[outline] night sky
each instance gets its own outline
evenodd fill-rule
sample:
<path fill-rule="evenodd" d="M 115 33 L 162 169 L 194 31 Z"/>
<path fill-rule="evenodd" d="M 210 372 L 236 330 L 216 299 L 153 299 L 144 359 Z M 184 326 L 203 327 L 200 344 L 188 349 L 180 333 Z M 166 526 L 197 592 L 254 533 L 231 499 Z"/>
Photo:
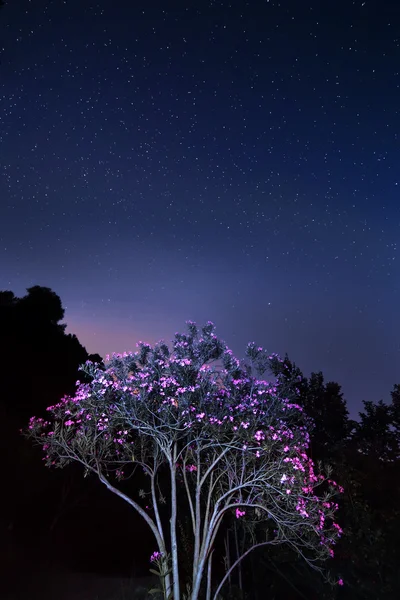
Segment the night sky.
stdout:
<path fill-rule="evenodd" d="M 185 1 L 10 0 L 0 12 L 0 198 L 0 288 L 23 296 L 30 285 L 50 286 L 60 297 L 66 310 L 67 332 L 74 332 L 88 351 L 102 354 L 135 350 L 136 341 L 170 340 L 189 318 L 201 324 L 212 319 L 219 334 L 240 358 L 247 343 L 253 341 L 270 351 L 288 355 L 305 373 L 322 370 L 326 379 L 340 382 L 354 417 L 363 400 L 389 400 L 393 384 L 400 381 L 400 272 L 398 250 L 400 236 L 400 3 L 395 0 L 322 0 Z"/>

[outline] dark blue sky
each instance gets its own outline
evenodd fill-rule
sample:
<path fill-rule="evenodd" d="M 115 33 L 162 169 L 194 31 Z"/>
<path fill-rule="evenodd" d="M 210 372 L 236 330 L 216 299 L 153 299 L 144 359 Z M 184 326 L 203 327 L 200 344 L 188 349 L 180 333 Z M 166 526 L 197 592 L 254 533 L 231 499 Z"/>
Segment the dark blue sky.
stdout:
<path fill-rule="evenodd" d="M 400 4 L 393 0 L 323 1 L 140 1 L 14 0 L 0 12 L 0 44 L 3 48 L 0 75 L 0 287 L 22 296 L 30 285 L 50 286 L 63 300 L 69 332 L 74 332 L 90 352 L 109 353 L 135 349 L 136 341 L 170 340 L 187 319 L 215 322 L 218 333 L 240 357 L 250 340 L 282 355 L 287 351 L 305 374 L 322 369 L 326 379 L 340 382 L 353 415 L 363 399 L 389 399 L 393 384 L 400 381 L 399 295 L 400 191 Z"/>

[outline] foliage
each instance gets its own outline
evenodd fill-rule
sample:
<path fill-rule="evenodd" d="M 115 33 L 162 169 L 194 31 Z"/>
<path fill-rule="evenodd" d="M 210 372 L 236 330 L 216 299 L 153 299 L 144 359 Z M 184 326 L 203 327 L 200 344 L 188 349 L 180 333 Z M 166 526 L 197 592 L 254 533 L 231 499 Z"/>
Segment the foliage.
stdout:
<path fill-rule="evenodd" d="M 399 439 L 396 429 L 394 420 L 395 412 L 395 404 L 391 406 L 381 401 L 374 403 L 370 401 L 363 401 L 364 409 L 360 414 L 360 421 L 356 426 L 353 438 L 359 452 L 375 460 L 383 462 L 393 462 L 400 457 L 399 446 Z"/>
<path fill-rule="evenodd" d="M 1 496 L 1 509 L 13 527 L 12 533 L 13 543 L 24 546 L 26 537 L 48 547 L 49 526 L 56 521 L 59 501 L 65 481 L 65 474 L 60 472 L 55 476 L 41 468 L 39 449 L 32 450 L 31 444 L 21 437 L 19 430 L 34 411 L 42 411 L 51 402 L 67 393 L 73 393 L 80 365 L 88 359 L 101 363 L 101 356 L 90 355 L 74 335 L 65 333 L 66 325 L 60 322 L 64 317 L 64 309 L 60 299 L 50 288 L 34 286 L 27 289 L 27 294 L 20 298 L 11 291 L 0 291 L 0 359 L 2 379 L 0 398 L 0 448 L 2 459 L 2 476 L 7 492 Z M 71 498 L 82 491 L 82 481 L 74 475 L 79 468 L 69 470 L 73 478 L 69 485 L 70 491 L 68 500 L 64 505 L 63 519 L 70 514 Z M 0 551 L 4 535 L 0 534 Z M 92 484 L 85 481 L 85 490 Z"/>
<path fill-rule="evenodd" d="M 89 359 L 101 365 L 103 361 L 99 355 L 89 355 L 74 334 L 65 334 L 66 324 L 60 322 L 64 317 L 64 309 L 58 295 L 47 287 L 34 286 L 27 289 L 27 294 L 19 299 L 10 291 L 0 291 L 0 330 L 1 334 L 0 359 L 3 371 L 8 375 L 3 384 L 0 402 L 6 409 L 8 413 L 24 421 L 32 414 L 32 405 L 43 411 L 52 400 L 74 392 L 76 379 L 79 373 L 79 365 Z M 22 357 L 16 361 L 17 354 Z"/>
<path fill-rule="evenodd" d="M 300 370 L 286 355 L 282 363 L 275 361 L 273 371 L 275 375 L 280 374 L 287 382 L 297 377 L 299 392 L 298 402 L 302 407 L 310 420 L 308 424 L 311 437 L 312 454 L 319 460 L 329 460 L 348 438 L 354 423 L 350 420 L 346 402 L 343 397 L 340 385 L 335 382 L 324 382 L 323 372 L 312 372 L 308 380 Z"/>

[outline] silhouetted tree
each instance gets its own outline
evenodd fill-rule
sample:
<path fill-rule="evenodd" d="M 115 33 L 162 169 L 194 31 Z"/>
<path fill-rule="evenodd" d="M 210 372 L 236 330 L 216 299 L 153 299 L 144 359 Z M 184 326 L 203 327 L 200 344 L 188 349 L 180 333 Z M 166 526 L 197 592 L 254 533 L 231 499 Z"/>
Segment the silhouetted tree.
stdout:
<path fill-rule="evenodd" d="M 397 482 L 400 480 L 398 444 L 396 440 L 394 420 L 394 408 L 397 398 L 398 387 L 395 386 L 392 396 L 392 405 L 381 402 L 363 402 L 364 410 L 360 412 L 360 422 L 353 422 L 353 428 L 350 440 L 344 439 L 337 445 L 333 459 L 334 464 L 345 490 L 341 507 L 340 514 L 346 533 L 338 546 L 337 563 L 346 581 L 346 597 L 362 600 L 388 600 L 400 596 L 400 589 L 397 567 L 400 560 L 398 540 L 400 533 L 399 522 L 400 488 Z"/>
<path fill-rule="evenodd" d="M 400 384 L 395 384 L 391 393 L 392 402 L 390 408 L 392 416 L 392 428 L 394 436 L 396 441 L 397 447 L 397 457 L 400 461 Z"/>
<path fill-rule="evenodd" d="M 332 458 L 335 454 L 340 444 L 349 436 L 350 430 L 349 415 L 340 385 L 335 382 L 329 382 L 325 384 L 322 372 L 315 373 L 313 372 L 307 382 L 306 393 L 302 399 L 304 408 L 309 416 L 311 416 L 314 422 L 314 429 L 312 435 L 312 444 L 313 454 L 317 459 L 326 460 Z"/>
<path fill-rule="evenodd" d="M 298 402 L 312 420 L 311 433 L 311 447 L 313 458 L 317 460 L 329 460 L 334 456 L 338 446 L 342 444 L 343 440 L 349 437 L 353 424 L 350 420 L 346 402 L 341 391 L 341 386 L 335 382 L 324 383 L 324 377 L 322 372 L 312 372 L 310 378 L 306 378 L 298 367 L 289 358 L 287 353 L 282 364 L 276 361 L 274 365 L 274 375 L 280 373 L 285 378 L 286 382 L 299 390 Z"/>
<path fill-rule="evenodd" d="M 370 401 L 363 401 L 364 410 L 359 413 L 360 421 L 356 426 L 353 438 L 359 452 L 371 460 L 382 462 L 392 462 L 399 457 L 399 450 L 394 423 L 394 414 L 393 407 L 380 400 L 377 404 Z M 397 389 L 394 394 L 395 402 L 397 399 Z"/>
<path fill-rule="evenodd" d="M 62 305 L 61 300 L 57 294 L 47 287 L 34 286 L 27 289 L 28 294 L 19 300 L 17 304 L 17 315 L 23 321 L 24 325 L 37 327 L 48 326 L 58 327 L 60 331 L 64 332 L 67 324 L 59 324 L 64 318 L 65 311 Z"/>
<path fill-rule="evenodd" d="M 391 393 L 392 400 L 392 404 L 395 406 L 399 406 L 400 404 L 400 384 L 396 384 L 393 386 L 393 390 Z"/>
<path fill-rule="evenodd" d="M 0 291 L 0 307 L 7 306 L 12 306 L 13 304 L 17 299 L 12 291 Z"/>
<path fill-rule="evenodd" d="M 75 335 L 65 333 L 66 325 L 60 322 L 65 316 L 60 298 L 48 287 L 33 286 L 27 290 L 27 294 L 20 299 L 11 291 L 0 291 L 0 371 L 1 377 L 0 400 L 0 450 L 3 486 L 9 492 L 1 495 L 1 509 L 13 528 L 14 538 L 19 535 L 32 537 L 35 526 L 41 535 L 54 518 L 63 484 L 61 474 L 53 479 L 49 478 L 45 470 L 38 465 L 36 453 L 19 434 L 19 430 L 32 411 L 42 410 L 75 389 L 75 384 L 80 374 L 78 368 L 82 361 L 91 360 L 102 364 L 101 356 L 88 354 Z M 71 482 L 71 495 L 74 493 Z"/>
<path fill-rule="evenodd" d="M 66 324 L 61 323 L 65 312 L 60 299 L 57 294 L 47 287 L 34 286 L 27 289 L 28 294 L 21 298 L 16 298 L 12 291 L 0 292 L 0 334 L 1 338 L 0 357 L 2 371 L 8 375 L 3 381 L 1 397 L 0 401 L 6 408 L 7 413 L 19 417 L 22 423 L 32 411 L 32 406 L 37 410 L 41 410 L 66 394 L 73 392 L 79 373 L 78 366 L 87 360 L 103 364 L 100 355 L 89 355 L 75 335 L 65 333 Z M 61 372 L 58 365 L 62 365 Z"/>

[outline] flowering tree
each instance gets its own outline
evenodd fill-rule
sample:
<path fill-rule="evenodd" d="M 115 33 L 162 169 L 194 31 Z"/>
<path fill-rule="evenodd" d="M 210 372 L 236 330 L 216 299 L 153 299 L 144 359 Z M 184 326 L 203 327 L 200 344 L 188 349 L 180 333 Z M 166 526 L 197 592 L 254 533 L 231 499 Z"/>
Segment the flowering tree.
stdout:
<path fill-rule="evenodd" d="M 172 352 L 163 341 L 153 346 L 140 342 L 136 353 L 114 354 L 108 358 L 105 370 L 89 361 L 81 369 L 93 379 L 88 385 L 77 382 L 77 393 L 48 408 L 49 420 L 31 417 L 27 435 L 43 446 L 46 466 L 63 467 L 73 461 L 81 463 L 87 473 L 94 473 L 101 483 L 132 506 L 147 523 L 153 534 L 158 548 L 150 559 L 159 566 L 166 598 L 181 599 L 177 526 L 179 493 L 186 497 L 193 538 L 193 571 L 188 586 L 188 600 L 198 600 L 204 578 L 207 600 L 217 600 L 223 584 L 243 558 L 257 547 L 286 543 L 296 550 L 313 568 L 320 569 L 321 562 L 333 555 L 333 547 L 342 530 L 333 518 L 338 505 L 332 500 L 340 489 L 333 481 L 315 472 L 313 463 L 307 454 L 309 439 L 303 410 L 285 393 L 285 383 L 278 377 L 273 384 L 257 378 L 281 358 L 251 344 L 247 348 L 247 363 L 240 363 L 224 343 L 215 336 L 213 323 L 209 322 L 199 331 L 195 323 L 187 322 L 188 334 L 175 334 Z M 229 516 L 246 521 L 250 527 L 262 523 L 264 540 L 251 536 L 249 545 L 229 568 L 219 585 L 213 585 L 211 569 L 215 541 L 222 524 Z M 127 496 L 118 483 L 140 467 L 148 477 L 148 492 L 152 502 L 142 501 L 143 492 Z M 169 533 L 161 517 L 159 492 L 160 474 L 166 468 L 169 476 Z"/>

